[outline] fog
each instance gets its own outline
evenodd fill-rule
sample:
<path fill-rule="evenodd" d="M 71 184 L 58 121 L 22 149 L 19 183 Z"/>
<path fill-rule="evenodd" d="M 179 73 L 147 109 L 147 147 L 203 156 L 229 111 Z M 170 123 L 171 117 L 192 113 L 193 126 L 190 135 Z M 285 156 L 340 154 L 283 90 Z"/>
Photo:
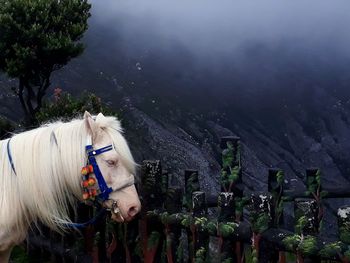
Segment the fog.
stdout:
<path fill-rule="evenodd" d="M 238 104 L 252 103 L 255 107 L 266 106 L 262 100 L 272 103 L 279 102 L 283 107 L 295 97 L 299 101 L 314 96 L 315 92 L 323 98 L 328 98 L 327 91 L 336 97 L 349 96 L 350 66 L 350 3 L 346 1 L 285 1 L 269 0 L 265 1 L 191 0 L 170 1 L 164 0 L 141 1 L 131 0 L 92 0 L 92 15 L 89 28 L 85 40 L 87 47 L 84 55 L 92 58 L 93 67 L 97 70 L 109 71 L 125 88 L 132 88 L 133 93 L 142 93 L 142 97 L 158 95 L 164 99 L 177 97 L 197 99 L 209 100 L 217 105 L 217 99 L 229 96 Z"/>
<path fill-rule="evenodd" d="M 275 0 L 261 1 L 233 1 L 223 0 L 219 1 L 207 0 L 178 1 L 158 0 L 147 1 L 123 0 L 93 0 L 93 15 L 92 20 L 99 25 L 107 26 L 119 36 L 119 40 L 139 40 L 140 45 L 167 49 L 170 42 L 176 42 L 184 46 L 194 54 L 199 56 L 225 54 L 235 52 L 239 53 L 247 42 L 257 42 L 273 48 L 282 44 L 288 44 L 296 48 L 303 48 L 312 50 L 321 48 L 328 52 L 333 52 L 349 57 L 350 35 L 350 3 L 346 1 L 324 1 L 320 0 L 314 1 L 279 1 Z"/>

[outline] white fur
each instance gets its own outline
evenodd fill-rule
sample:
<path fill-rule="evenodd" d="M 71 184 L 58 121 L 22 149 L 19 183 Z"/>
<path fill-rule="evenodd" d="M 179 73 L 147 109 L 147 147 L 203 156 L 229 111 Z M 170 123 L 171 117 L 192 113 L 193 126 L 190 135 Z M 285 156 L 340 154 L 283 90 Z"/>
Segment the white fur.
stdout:
<path fill-rule="evenodd" d="M 81 199 L 80 170 L 86 163 L 87 159 L 85 151 L 85 147 L 88 137 L 96 138 L 97 130 L 100 137 L 109 135 L 107 139 L 97 139 L 101 142 L 108 142 L 115 145 L 119 160 L 123 165 L 124 171 L 128 173 L 127 177 L 133 176 L 135 169 L 135 164 L 127 144 L 122 134 L 122 129 L 118 120 L 113 117 L 105 117 L 100 113 L 96 118 L 93 129 L 87 125 L 88 114 L 85 119 L 75 120 L 67 123 L 57 122 L 48 124 L 36 129 L 15 135 L 11 139 L 10 148 L 16 174 L 12 170 L 6 148 L 8 140 L 0 141 L 0 237 L 7 234 L 11 236 L 11 232 L 22 234 L 26 232 L 30 223 L 40 221 L 49 227 L 56 230 L 64 230 L 64 224 L 70 221 L 68 214 L 69 204 L 73 204 L 74 196 Z M 117 184 L 118 175 L 105 181 L 111 186 Z M 98 160 L 99 164 L 107 157 L 102 154 Z M 0 238 L 0 256 L 2 241 Z M 58 140 L 56 145 L 54 136 Z"/>

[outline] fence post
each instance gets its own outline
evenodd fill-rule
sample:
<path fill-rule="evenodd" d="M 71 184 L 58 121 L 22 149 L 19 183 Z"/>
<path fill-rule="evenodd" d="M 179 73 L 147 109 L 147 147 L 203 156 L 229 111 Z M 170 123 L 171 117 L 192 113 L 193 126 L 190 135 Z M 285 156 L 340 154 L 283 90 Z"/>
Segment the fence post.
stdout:
<path fill-rule="evenodd" d="M 317 218 L 318 212 L 318 207 L 316 201 L 312 199 L 311 199 L 300 198 L 295 200 L 294 212 L 295 216 L 295 222 L 300 224 L 296 228 L 300 228 L 300 232 L 304 235 L 317 235 L 318 233 L 318 222 Z"/>
<path fill-rule="evenodd" d="M 200 191 L 199 176 L 199 174 L 197 170 L 190 169 L 186 169 L 184 173 L 185 177 L 185 193 L 183 205 L 186 209 L 187 211 L 193 213 L 192 196 L 193 192 Z M 194 248 L 195 240 L 193 240 L 193 238 L 192 229 L 186 229 L 187 246 L 188 250 L 187 249 L 188 255 L 193 258 L 191 259 L 193 260 L 195 255 Z M 184 249 L 184 255 L 186 251 Z"/>
<path fill-rule="evenodd" d="M 143 203 L 142 204 L 143 212 L 153 210 L 162 207 L 162 191 L 164 187 L 162 179 L 162 173 L 161 162 L 158 160 L 153 161 L 151 160 L 144 160 L 141 170 L 141 178 L 142 186 L 141 184 L 142 199 Z"/>
<path fill-rule="evenodd" d="M 184 205 L 189 212 L 192 208 L 192 193 L 196 191 L 200 191 L 199 176 L 198 171 L 196 170 L 190 169 L 186 169 L 185 172 L 185 196 Z"/>
<path fill-rule="evenodd" d="M 207 213 L 207 209 L 206 198 L 205 193 L 200 191 L 196 191 L 192 193 L 192 213 L 193 221 L 190 227 L 191 228 L 193 247 L 192 245 L 193 255 L 193 262 L 201 262 L 205 261 L 206 256 L 208 252 L 208 235 L 205 228 L 207 221 L 206 217 Z"/>
<path fill-rule="evenodd" d="M 178 256 L 177 254 L 180 243 L 179 241 L 181 236 L 181 226 L 178 224 L 170 224 L 167 217 L 166 222 L 163 222 L 165 228 L 166 242 L 166 246 L 167 262 L 170 263 L 178 262 Z M 182 207 L 183 190 L 180 188 L 169 188 L 167 191 L 165 204 L 165 208 L 167 212 L 167 216 L 175 215 L 181 213 Z"/>
<path fill-rule="evenodd" d="M 227 136 L 221 138 L 220 146 L 222 150 L 222 166 L 220 179 L 221 185 L 221 192 L 226 193 L 233 192 L 232 199 L 233 205 L 233 209 L 235 206 L 234 202 L 239 201 L 242 206 L 244 205 L 243 196 L 243 191 L 244 187 L 242 181 L 241 153 L 240 138 L 236 136 Z M 241 241 L 236 241 L 235 247 L 236 257 L 234 260 L 241 263 L 243 252 L 243 247 Z M 235 216 L 235 210 L 233 210 L 232 213 L 234 220 L 239 221 L 243 220 L 243 215 Z M 243 212 L 243 207 L 242 208 L 237 210 L 242 210 Z"/>
<path fill-rule="evenodd" d="M 302 238 L 297 250 L 297 257 L 300 261 L 305 262 L 321 262 L 321 260 L 318 256 L 314 256 L 306 258 L 307 254 L 315 248 L 310 246 L 308 249 L 303 249 L 303 244 L 307 242 L 311 244 L 315 242 L 314 246 L 316 246 L 315 236 L 319 233 L 319 223 L 318 219 L 319 211 L 318 212 L 319 207 L 316 200 L 310 199 L 301 198 L 295 200 L 294 205 L 294 211 L 296 226 L 296 232 L 299 233 Z M 303 260 L 300 258 L 304 258 Z"/>
<path fill-rule="evenodd" d="M 273 217 L 274 213 L 273 202 L 273 196 L 269 193 L 253 193 L 251 196 L 250 219 L 252 230 L 252 246 L 253 250 L 252 254 L 254 262 L 265 263 L 269 262 L 270 257 L 273 250 L 270 246 L 272 244 L 269 244 L 262 239 L 262 233 L 268 229 L 273 226 Z"/>
<path fill-rule="evenodd" d="M 163 232 L 162 225 L 159 219 L 155 218 L 148 220 L 146 215 L 147 211 L 151 211 L 156 209 L 160 210 L 158 212 L 162 209 L 163 201 L 163 196 L 162 191 L 163 187 L 162 174 L 161 164 L 159 160 L 154 161 L 148 160 L 144 160 L 141 171 L 141 178 L 142 186 L 141 184 L 142 202 L 142 212 L 141 210 L 142 218 L 140 221 L 140 228 L 142 243 L 144 259 L 145 263 L 160 262 L 161 250 L 157 248 L 162 248 L 162 241 L 165 238 L 162 238 Z"/>
<path fill-rule="evenodd" d="M 320 169 L 316 168 L 310 168 L 306 170 L 306 182 L 307 194 L 316 201 L 316 203 L 318 211 L 316 219 L 317 221 L 317 226 L 316 224 L 317 229 L 318 229 L 320 225 L 323 218 L 323 210 L 322 197 L 327 193 L 322 191 L 321 180 L 321 173 Z"/>
<path fill-rule="evenodd" d="M 219 212 L 218 219 L 217 235 L 219 236 L 219 242 L 220 262 L 229 261 L 234 263 L 239 262 L 237 256 L 239 257 L 239 251 L 235 258 L 234 248 L 235 241 L 231 238 L 227 238 L 227 234 L 225 232 L 225 226 L 229 223 L 233 223 L 235 220 L 235 200 L 233 192 L 220 192 L 218 198 L 218 208 Z"/>
<path fill-rule="evenodd" d="M 339 240 L 348 245 L 350 245 L 350 206 L 343 206 L 338 209 L 338 214 L 337 212 L 338 218 L 338 222 Z"/>
<path fill-rule="evenodd" d="M 284 174 L 282 170 L 274 168 L 276 169 L 269 169 L 268 174 L 268 192 L 272 195 L 273 201 L 272 199 L 273 205 L 273 217 L 272 224 L 273 222 L 273 227 L 278 228 L 282 224 L 283 218 L 283 201 L 282 197 L 283 193 L 283 188 Z M 284 251 L 279 251 L 271 247 L 271 259 L 270 257 L 271 262 L 286 262 L 286 257 Z"/>

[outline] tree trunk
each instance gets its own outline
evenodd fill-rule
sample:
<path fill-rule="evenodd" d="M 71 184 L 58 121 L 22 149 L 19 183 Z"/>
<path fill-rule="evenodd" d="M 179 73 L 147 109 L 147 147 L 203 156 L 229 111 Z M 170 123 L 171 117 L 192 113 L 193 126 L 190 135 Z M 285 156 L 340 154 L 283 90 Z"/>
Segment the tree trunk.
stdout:
<path fill-rule="evenodd" d="M 286 255 L 284 251 L 280 251 L 279 254 L 279 261 L 277 262 L 282 263 L 286 263 Z"/>
<path fill-rule="evenodd" d="M 297 261 L 295 262 L 300 263 L 304 263 L 304 259 L 301 253 L 299 252 L 298 251 L 296 255 L 297 257 Z"/>
<path fill-rule="evenodd" d="M 47 76 L 43 82 L 44 83 L 40 86 L 36 96 L 36 101 L 37 105 L 34 111 L 36 113 L 41 110 L 42 104 L 42 100 L 45 95 L 47 90 L 51 84 L 49 78 L 50 78 L 50 74 L 49 76 Z"/>
<path fill-rule="evenodd" d="M 29 79 L 22 77 L 19 78 L 19 83 L 18 96 L 25 116 L 24 119 L 26 126 L 30 126 L 36 124 L 37 120 L 35 115 L 41 110 L 42 106 L 42 101 L 45 95 L 47 90 L 51 86 L 50 79 L 50 74 L 49 74 L 37 85 L 32 86 Z M 37 92 L 34 91 L 37 90 Z"/>
<path fill-rule="evenodd" d="M 20 79 L 19 77 L 19 86 L 18 95 L 21 105 L 22 109 L 24 113 L 25 117 L 24 116 L 25 125 L 28 126 L 31 124 L 31 116 L 28 110 L 26 102 L 24 96 L 24 91 L 25 87 L 24 84 L 25 80 L 21 77 Z"/>

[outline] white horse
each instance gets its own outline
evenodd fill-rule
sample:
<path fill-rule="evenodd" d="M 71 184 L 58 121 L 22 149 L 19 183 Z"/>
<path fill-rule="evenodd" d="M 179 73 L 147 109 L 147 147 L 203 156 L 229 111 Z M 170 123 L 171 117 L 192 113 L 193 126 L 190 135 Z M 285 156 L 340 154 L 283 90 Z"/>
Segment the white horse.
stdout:
<path fill-rule="evenodd" d="M 68 214 L 69 207 L 77 198 L 82 200 L 81 169 L 91 160 L 86 151 L 86 145 L 92 144 L 93 149 L 91 155 L 103 177 L 107 187 L 110 192 L 104 200 L 104 205 L 109 208 L 113 205 L 112 219 L 121 222 L 131 220 L 140 210 L 141 205 L 134 184 L 135 164 L 127 143 L 122 134 L 122 129 L 119 121 L 113 117 L 105 117 L 101 113 L 94 118 L 86 111 L 83 120 L 75 120 L 66 123 L 58 122 L 45 125 L 36 129 L 15 135 L 10 139 L 0 141 L 0 262 L 8 262 L 12 248 L 24 240 L 30 224 L 40 221 L 52 229 L 61 231 L 66 230 L 67 224 L 71 223 Z M 101 148 L 106 150 L 95 153 Z"/>

